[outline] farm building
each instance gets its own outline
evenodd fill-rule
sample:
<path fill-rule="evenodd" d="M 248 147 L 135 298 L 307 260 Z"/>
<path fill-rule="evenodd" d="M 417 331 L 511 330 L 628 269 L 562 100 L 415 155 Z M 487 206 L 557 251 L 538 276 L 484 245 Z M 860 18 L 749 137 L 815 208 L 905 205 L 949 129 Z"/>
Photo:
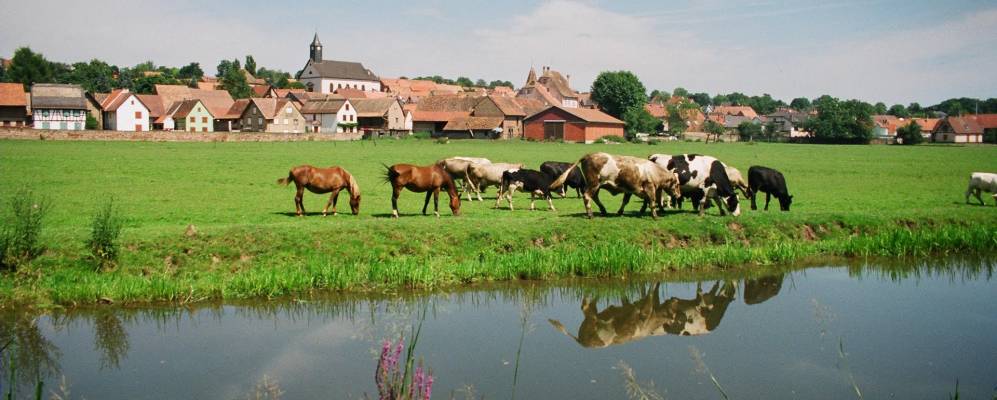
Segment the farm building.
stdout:
<path fill-rule="evenodd" d="M 357 133 L 357 111 L 352 105 L 350 100 L 334 95 L 330 95 L 319 98 L 309 99 L 300 110 L 309 128 L 309 132 L 335 134 L 348 133 L 352 134 Z"/>
<path fill-rule="evenodd" d="M 0 83 L 0 126 L 7 127 L 23 127 L 27 125 L 28 121 L 28 97 L 23 89 L 23 85 L 19 83 Z"/>
<path fill-rule="evenodd" d="M 35 129 L 84 130 L 85 126 L 87 110 L 87 101 L 83 94 L 83 90 L 79 85 L 65 84 L 39 84 L 32 85 L 31 104 L 33 124 Z"/>
<path fill-rule="evenodd" d="M 124 131 L 133 131 L 138 132 L 150 130 L 150 110 L 141 100 L 138 96 L 126 89 L 115 89 L 99 103 L 100 105 L 103 125 L 103 129 L 107 130 Z"/>
<path fill-rule="evenodd" d="M 214 117 L 208 108 L 200 100 L 192 99 L 174 103 L 170 110 L 165 113 L 163 123 L 164 129 L 169 130 L 196 132 L 214 132 Z"/>
<path fill-rule="evenodd" d="M 598 110 L 582 108 L 571 108 L 552 106 L 545 110 L 524 119 L 525 138 L 535 140 L 561 140 L 575 142 L 591 143 L 604 136 L 615 136 L 624 137 L 624 122 Z"/>
<path fill-rule="evenodd" d="M 955 117 L 949 116 L 938 123 L 933 134 L 933 142 L 960 143 L 982 143 L 984 130 L 980 124 L 974 118 L 968 117 Z"/>
<path fill-rule="evenodd" d="M 306 129 L 306 123 L 304 118 L 293 101 L 287 99 L 265 98 L 251 98 L 237 118 L 240 122 L 241 131 L 284 133 L 304 133 Z M 236 102 L 241 106 L 241 100 Z"/>
<path fill-rule="evenodd" d="M 350 101 L 356 110 L 359 129 L 364 133 L 373 132 L 378 132 L 383 133 L 408 131 L 405 126 L 405 114 L 398 100 L 393 98 L 351 98 Z"/>

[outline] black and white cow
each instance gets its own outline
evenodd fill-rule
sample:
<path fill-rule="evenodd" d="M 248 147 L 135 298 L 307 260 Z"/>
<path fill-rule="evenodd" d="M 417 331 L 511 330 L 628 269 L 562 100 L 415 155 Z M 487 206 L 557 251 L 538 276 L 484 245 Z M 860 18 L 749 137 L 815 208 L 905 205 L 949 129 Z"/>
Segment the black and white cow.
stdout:
<path fill-rule="evenodd" d="M 756 198 L 759 191 L 766 193 L 766 200 L 764 209 L 767 211 L 771 197 L 774 196 L 779 200 L 781 211 L 789 211 L 793 196 L 789 195 L 783 174 L 776 170 L 761 166 L 750 166 L 748 173 L 749 196 L 751 200 L 751 209 L 756 211 Z"/>
<path fill-rule="evenodd" d="M 535 210 L 535 197 L 539 197 L 548 201 L 550 211 L 557 211 L 553 204 L 550 188 L 552 179 L 540 171 L 525 169 L 504 172 L 502 176 L 502 185 L 500 191 L 501 195 L 505 196 L 508 202 L 510 210 L 513 210 L 512 199 L 513 193 L 517 190 L 530 193 L 531 198 L 530 209 Z M 496 207 L 498 207 L 498 198 L 496 202 Z"/>
<path fill-rule="evenodd" d="M 665 168 L 675 174 L 678 178 L 682 196 L 692 198 L 694 207 L 699 210 L 700 215 L 704 214 L 707 202 L 713 199 L 720 210 L 721 215 L 725 215 L 725 208 L 734 216 L 739 216 L 741 211 L 735 189 L 727 174 L 727 165 L 713 157 L 693 154 L 673 155 L 665 164 Z M 655 163 L 661 165 L 663 160 L 659 159 L 652 159 Z"/>
<path fill-rule="evenodd" d="M 566 171 L 571 168 L 572 164 L 571 163 L 551 161 L 546 161 L 540 165 L 540 171 L 549 177 L 551 181 L 555 180 Z M 567 186 L 575 189 L 578 198 L 581 198 L 581 190 L 585 187 L 584 179 L 580 171 L 574 169 L 569 175 L 564 185 L 560 189 L 561 198 L 566 197 L 565 186 Z"/>

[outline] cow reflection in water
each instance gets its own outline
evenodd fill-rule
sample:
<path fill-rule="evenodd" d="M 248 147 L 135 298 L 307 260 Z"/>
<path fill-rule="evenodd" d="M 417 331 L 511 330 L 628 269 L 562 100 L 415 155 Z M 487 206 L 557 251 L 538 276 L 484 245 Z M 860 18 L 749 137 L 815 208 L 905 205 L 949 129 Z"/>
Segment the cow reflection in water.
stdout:
<path fill-rule="evenodd" d="M 581 307 L 584 317 L 577 336 L 572 336 L 558 320 L 548 320 L 554 327 L 583 346 L 590 348 L 601 348 L 630 342 L 652 336 L 659 336 L 667 334 L 689 336 L 706 334 L 716 329 L 730 304 L 735 298 L 738 283 L 732 281 L 714 282 L 711 289 L 704 293 L 701 285 L 697 285 L 696 297 L 692 299 L 670 298 L 660 301 L 660 283 L 656 284 L 637 301 L 632 303 L 624 298 L 622 306 L 611 305 L 598 311 L 598 298 L 584 298 Z M 777 294 L 781 285 L 782 277 L 778 276 L 773 279 L 745 280 L 745 303 L 758 304 Z"/>

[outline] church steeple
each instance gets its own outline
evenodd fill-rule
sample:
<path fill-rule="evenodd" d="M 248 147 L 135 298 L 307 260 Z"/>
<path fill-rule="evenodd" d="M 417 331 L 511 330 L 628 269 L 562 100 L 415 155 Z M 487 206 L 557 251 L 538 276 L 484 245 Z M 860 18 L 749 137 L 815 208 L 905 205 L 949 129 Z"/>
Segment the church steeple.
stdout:
<path fill-rule="evenodd" d="M 526 83 L 524 86 L 532 86 L 536 84 L 537 80 L 535 69 L 531 66 L 531 68 L 528 75 Z"/>
<path fill-rule="evenodd" d="M 312 43 L 310 46 L 310 59 L 314 62 L 320 62 L 323 60 L 322 53 L 322 45 L 320 41 L 316 32 Z"/>

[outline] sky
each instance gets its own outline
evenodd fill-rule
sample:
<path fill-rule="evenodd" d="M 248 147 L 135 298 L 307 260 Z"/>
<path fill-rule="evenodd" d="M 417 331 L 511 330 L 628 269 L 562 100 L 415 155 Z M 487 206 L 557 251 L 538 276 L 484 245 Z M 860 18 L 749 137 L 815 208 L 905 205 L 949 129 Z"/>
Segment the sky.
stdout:
<path fill-rule="evenodd" d="M 112 1 L 0 0 L 0 9 L 6 14 L 0 36 L 0 57 L 9 58 L 17 47 L 28 46 L 54 61 L 73 62 L 95 58 L 126 67 L 150 60 L 159 65 L 181 66 L 196 60 L 211 75 L 220 60 L 253 55 L 258 65 L 294 73 L 304 67 L 313 35 L 317 32 L 324 45 L 324 58 L 360 62 L 381 77 L 434 75 L 505 80 L 522 85 L 530 68 L 548 65 L 569 76 L 573 88 L 586 92 L 601 71 L 629 70 L 637 75 L 649 90 L 683 87 L 692 92 L 768 94 L 788 102 L 795 97 L 814 98 L 824 94 L 873 102 L 931 105 L 951 97 L 997 98 L 997 1 L 870 0 L 778 1 L 761 0 L 505 1 L 251 1 Z"/>

